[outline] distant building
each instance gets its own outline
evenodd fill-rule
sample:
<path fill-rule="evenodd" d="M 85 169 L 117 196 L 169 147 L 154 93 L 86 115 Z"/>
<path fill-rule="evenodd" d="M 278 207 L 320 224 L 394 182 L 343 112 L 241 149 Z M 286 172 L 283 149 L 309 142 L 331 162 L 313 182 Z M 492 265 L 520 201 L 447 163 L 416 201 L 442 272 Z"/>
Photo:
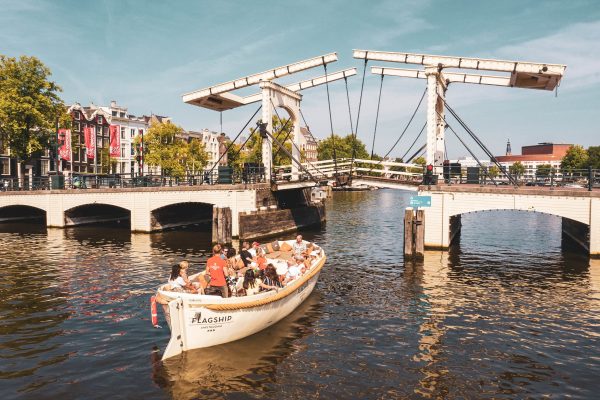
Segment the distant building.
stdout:
<path fill-rule="evenodd" d="M 143 173 L 161 173 L 158 168 L 149 167 L 136 160 L 135 138 L 144 135 L 153 123 L 166 122 L 172 120 L 168 117 L 160 116 L 154 114 L 138 116 L 128 113 L 127 107 L 119 105 L 115 101 L 111 101 L 110 106 L 99 106 L 92 103 L 86 107 L 82 106 L 78 103 L 73 104 L 68 111 L 72 117 L 72 162 L 62 161 L 63 172 L 71 169 L 77 173 L 118 173 L 125 174 L 142 172 L 143 166 Z M 106 153 L 110 147 L 109 125 L 118 125 L 120 148 L 120 156 L 111 158 L 109 166 L 107 158 L 100 156 L 102 152 Z M 84 127 L 94 127 L 96 131 L 96 158 L 87 158 L 85 152 Z M 116 168 L 112 166 L 116 163 Z"/>
<path fill-rule="evenodd" d="M 300 138 L 300 148 L 304 153 L 304 157 L 306 161 L 310 162 L 314 162 L 318 160 L 317 147 L 318 149 L 318 143 L 317 141 L 307 127 L 301 127 L 300 130 L 301 135 Z"/>
<path fill-rule="evenodd" d="M 227 136 L 223 133 L 219 133 L 206 129 L 204 129 L 198 132 L 192 131 L 187 131 L 185 134 L 188 140 L 198 139 L 205 145 L 205 150 L 208 154 L 208 162 L 205 168 L 207 170 L 212 169 L 219 159 L 219 166 L 226 166 L 228 162 L 226 151 L 227 147 L 226 141 L 228 140 Z"/>
<path fill-rule="evenodd" d="M 472 157 L 468 156 L 459 157 L 459 158 L 454 160 L 450 160 L 448 161 L 452 164 L 459 163 L 461 164 L 461 168 L 474 167 L 478 167 L 480 166 L 478 162 Z M 483 159 L 478 161 L 484 166 L 489 166 L 490 164 L 490 160 L 483 160 Z"/>
<path fill-rule="evenodd" d="M 571 144 L 540 143 L 536 145 L 523 146 L 520 155 L 507 154 L 503 156 L 496 156 L 496 158 L 501 165 L 507 169 L 516 162 L 520 162 L 525 168 L 525 172 L 524 176 L 532 178 L 536 175 L 538 165 L 549 165 L 556 169 L 560 168 L 560 164 Z M 507 144 L 507 153 L 510 153 L 510 141 Z"/>

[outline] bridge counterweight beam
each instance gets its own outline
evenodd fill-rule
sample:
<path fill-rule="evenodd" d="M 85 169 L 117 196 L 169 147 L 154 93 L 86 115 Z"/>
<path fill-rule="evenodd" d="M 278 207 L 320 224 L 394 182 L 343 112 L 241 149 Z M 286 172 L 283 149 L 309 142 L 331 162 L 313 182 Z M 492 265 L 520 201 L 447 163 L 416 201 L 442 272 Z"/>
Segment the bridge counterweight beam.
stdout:
<path fill-rule="evenodd" d="M 262 88 L 262 122 L 267 124 L 266 131 L 271 134 L 273 133 L 272 117 L 273 113 L 273 108 L 271 100 L 271 90 L 267 88 Z M 273 145 L 271 137 L 268 135 L 262 138 L 262 163 L 265 169 L 265 177 L 267 182 L 271 182 L 272 158 L 272 149 Z"/>

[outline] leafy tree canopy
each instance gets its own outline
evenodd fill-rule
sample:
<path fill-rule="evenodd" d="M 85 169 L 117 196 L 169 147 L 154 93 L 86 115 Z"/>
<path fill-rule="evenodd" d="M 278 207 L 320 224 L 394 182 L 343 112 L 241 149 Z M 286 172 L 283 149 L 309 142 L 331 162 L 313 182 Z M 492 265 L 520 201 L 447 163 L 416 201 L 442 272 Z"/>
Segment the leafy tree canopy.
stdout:
<path fill-rule="evenodd" d="M 571 171 L 575 169 L 579 169 L 586 168 L 588 164 L 589 157 L 587 152 L 582 146 L 578 145 L 570 146 L 561 162 L 561 169 L 567 171 Z"/>
<path fill-rule="evenodd" d="M 57 118 L 65 118 L 65 106 L 58 94 L 62 89 L 54 82 L 49 80 L 51 73 L 50 69 L 35 57 L 21 56 L 19 59 L 0 55 L 0 140 L 10 147 L 11 153 L 22 161 L 30 158 L 32 154 L 48 146 L 56 130 L 56 124 Z"/>
<path fill-rule="evenodd" d="M 594 169 L 600 169 L 600 146 L 591 146 L 587 149 L 588 157 L 588 165 L 590 166 Z"/>
<path fill-rule="evenodd" d="M 525 168 L 523 164 L 519 161 L 514 162 L 509 168 L 509 173 L 518 177 L 523 175 L 525 172 Z"/>
<path fill-rule="evenodd" d="M 152 125 L 144 136 L 144 161 L 147 165 L 160 167 L 163 174 L 176 177 L 183 177 L 186 173 L 197 174 L 203 170 L 207 163 L 208 157 L 203 144 L 199 140 L 191 139 L 189 143 L 181 138 L 184 132 L 182 128 L 168 121 L 165 123 L 157 123 Z M 141 142 L 141 137 L 137 136 L 135 140 L 136 145 Z"/>
<path fill-rule="evenodd" d="M 320 141 L 318 145 L 318 159 L 323 160 L 334 159 L 334 146 L 335 148 L 335 154 L 339 160 L 339 158 L 352 158 L 353 152 L 353 146 L 355 150 L 355 158 L 364 159 L 369 159 L 370 155 L 367 151 L 364 143 L 359 139 L 350 134 L 344 137 L 341 137 L 337 135 L 330 136 L 325 139 Z"/>

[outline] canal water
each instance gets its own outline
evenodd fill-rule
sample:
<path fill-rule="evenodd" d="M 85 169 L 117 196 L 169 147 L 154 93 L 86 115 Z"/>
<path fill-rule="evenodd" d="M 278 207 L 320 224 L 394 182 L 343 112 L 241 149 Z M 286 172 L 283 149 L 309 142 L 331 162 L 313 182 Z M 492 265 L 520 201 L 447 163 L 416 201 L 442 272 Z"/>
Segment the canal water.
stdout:
<path fill-rule="evenodd" d="M 487 212 L 464 215 L 461 239 L 448 253 L 428 251 L 422 264 L 402 261 L 402 215 L 410 194 L 389 190 L 367 192 L 337 193 L 328 206 L 328 224 L 319 232 L 306 232 L 305 237 L 322 245 L 328 253 L 328 261 L 313 295 L 289 317 L 273 327 L 244 340 L 222 346 L 194 351 L 164 364 L 159 361 L 170 335 L 163 320 L 161 329 L 153 329 L 149 320 L 149 298 L 156 286 L 166 280 L 171 264 L 185 257 L 192 262 L 192 270 L 200 268 L 210 247 L 210 235 L 194 230 L 135 236 L 117 227 L 92 227 L 56 231 L 25 224 L 0 226 L 0 394 L 2 399 L 91 399 L 298 398 L 373 399 L 404 398 L 458 399 L 469 398 L 598 398 L 600 386 L 600 264 L 561 244 L 560 219 L 539 213 Z"/>

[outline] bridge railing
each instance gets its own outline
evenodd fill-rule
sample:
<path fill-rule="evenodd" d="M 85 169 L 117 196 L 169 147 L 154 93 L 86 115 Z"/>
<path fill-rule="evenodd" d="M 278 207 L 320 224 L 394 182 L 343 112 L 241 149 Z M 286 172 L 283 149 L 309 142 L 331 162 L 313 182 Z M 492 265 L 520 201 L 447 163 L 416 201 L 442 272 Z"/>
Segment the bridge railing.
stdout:
<path fill-rule="evenodd" d="M 266 182 L 264 168 L 247 168 L 241 171 L 215 171 L 198 174 L 190 174 L 180 177 L 176 177 L 164 175 L 144 174 L 91 174 L 53 175 L 41 177 L 23 177 L 20 181 L 16 178 L 8 178 L 0 179 L 0 191 L 33 191 L 59 189 L 83 189 L 118 188 L 157 187 L 190 186 L 224 184 L 259 183 Z"/>

